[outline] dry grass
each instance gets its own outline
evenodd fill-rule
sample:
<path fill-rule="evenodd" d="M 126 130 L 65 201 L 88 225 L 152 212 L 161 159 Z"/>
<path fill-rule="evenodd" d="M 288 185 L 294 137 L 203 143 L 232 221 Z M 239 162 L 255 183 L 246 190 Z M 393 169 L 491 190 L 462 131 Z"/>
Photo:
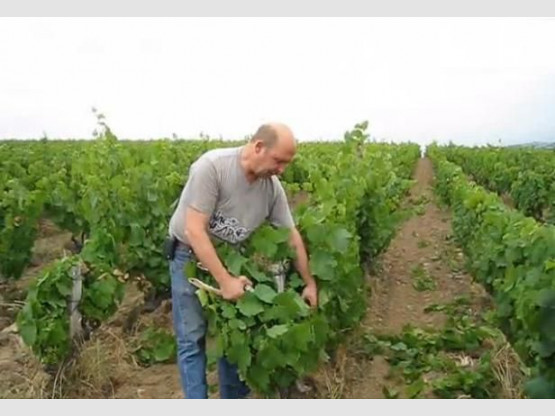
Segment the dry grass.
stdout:
<path fill-rule="evenodd" d="M 117 398 L 117 389 L 125 383 L 132 382 L 131 378 L 141 368 L 132 351 L 136 347 L 140 344 L 140 337 L 143 330 L 148 327 L 165 328 L 171 329 L 171 323 L 169 319 L 170 303 L 165 300 L 155 313 L 136 316 L 136 320 L 130 328 L 127 327 L 129 316 L 138 306 L 142 300 L 142 294 L 134 285 L 128 288 L 123 304 L 116 314 L 97 330 L 92 339 L 84 343 L 81 347 L 77 358 L 58 373 L 52 391 L 52 397 L 69 398 Z"/>
<path fill-rule="evenodd" d="M 323 373 L 325 385 L 325 394 L 326 398 L 334 399 L 343 398 L 345 393 L 345 389 L 347 384 L 346 379 L 346 370 L 348 363 L 348 355 L 345 348 L 340 348 L 337 353 L 333 367 L 328 367 L 324 368 Z"/>
<path fill-rule="evenodd" d="M 60 367 L 55 374 L 47 374 L 40 363 L 18 335 L 9 327 L 0 333 L 0 372 L 2 376 L 0 382 L 0 398 L 115 398 L 117 388 L 129 378 L 139 366 L 135 360 L 128 346 L 139 335 L 120 337 L 121 329 L 105 326 L 97 331 L 90 340 L 83 343 L 75 357 Z"/>
<path fill-rule="evenodd" d="M 44 398 L 48 398 L 47 389 L 50 378 L 43 370 L 41 365 L 31 352 L 24 344 L 22 339 L 12 330 L 11 326 L 0 332 L 0 374 L 2 375 L 0 379 L 0 399 L 21 399 Z"/>
<path fill-rule="evenodd" d="M 492 358 L 492 367 L 495 375 L 501 387 L 501 398 L 508 399 L 516 399 L 524 397 L 523 386 L 526 376 L 523 363 L 507 341 L 505 341 L 497 346 L 495 353 Z"/>
<path fill-rule="evenodd" d="M 107 328 L 82 346 L 77 358 L 66 365 L 61 367 L 52 383 L 51 398 L 113 398 L 117 387 L 125 377 L 130 368 L 137 366 L 128 352 L 125 341 L 108 328 Z"/>
<path fill-rule="evenodd" d="M 354 330 L 346 334 L 343 341 L 337 348 L 333 355 L 328 362 L 321 364 L 316 372 L 305 379 L 312 388 L 310 392 L 304 394 L 296 393 L 300 398 L 335 399 L 357 397 L 359 394 L 358 389 L 360 384 L 369 376 L 368 372 L 373 366 L 372 361 L 365 356 L 357 353 L 362 335 L 366 328 L 362 327 Z"/>
<path fill-rule="evenodd" d="M 57 373 L 52 375 L 47 374 L 38 360 L 33 357 L 21 340 L 17 341 L 9 341 L 20 345 L 13 345 L 16 362 L 4 365 L 0 360 L 0 368 L 2 372 L 2 383 L 0 383 L 0 398 L 110 398 L 114 397 L 116 387 L 125 377 L 130 368 L 136 366 L 129 357 L 124 341 L 107 329 L 104 334 L 84 344 L 77 358 L 60 367 Z"/>

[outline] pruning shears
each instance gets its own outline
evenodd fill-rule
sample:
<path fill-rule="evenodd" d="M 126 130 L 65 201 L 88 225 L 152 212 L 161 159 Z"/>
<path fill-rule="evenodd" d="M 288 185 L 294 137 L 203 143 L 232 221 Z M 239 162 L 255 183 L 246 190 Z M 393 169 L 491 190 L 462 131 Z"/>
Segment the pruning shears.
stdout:
<path fill-rule="evenodd" d="M 278 293 L 284 292 L 285 280 L 285 276 L 284 271 L 282 265 L 274 265 L 270 270 L 274 276 L 275 281 L 277 288 Z M 188 278 L 189 282 L 193 285 L 198 288 L 217 295 L 222 297 L 221 289 L 216 288 L 196 278 Z M 253 292 L 254 288 L 250 285 L 245 285 L 245 291 L 249 292 Z M 201 270 L 208 271 L 199 261 L 196 266 Z"/>
<path fill-rule="evenodd" d="M 189 278 L 189 282 L 193 285 L 198 288 L 215 294 L 219 296 L 222 296 L 221 289 L 216 288 L 203 282 L 196 278 Z M 252 292 L 254 291 L 253 287 L 250 285 L 246 285 L 245 287 L 245 291 Z"/>
<path fill-rule="evenodd" d="M 189 282 L 193 285 L 198 288 L 217 295 L 222 297 L 221 289 L 216 288 L 208 284 L 207 284 L 196 278 L 188 278 Z M 246 291 L 250 292 L 254 291 L 253 287 L 250 285 L 246 285 L 245 288 Z M 197 263 L 197 267 L 203 269 L 201 270 L 209 271 L 201 265 L 203 264 Z"/>

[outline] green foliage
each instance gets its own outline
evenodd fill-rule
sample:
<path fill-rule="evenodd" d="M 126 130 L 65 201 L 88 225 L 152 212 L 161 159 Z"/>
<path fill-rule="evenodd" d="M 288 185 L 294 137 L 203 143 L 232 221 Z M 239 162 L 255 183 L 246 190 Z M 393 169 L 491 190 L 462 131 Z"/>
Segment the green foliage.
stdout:
<path fill-rule="evenodd" d="M 412 277 L 412 284 L 416 291 L 429 291 L 437 289 L 437 284 L 434 278 L 430 275 L 428 271 L 423 268 L 422 265 L 419 265 L 414 267 L 411 271 Z"/>
<path fill-rule="evenodd" d="M 233 363 L 237 364 L 241 375 L 253 388 L 262 393 L 270 395 L 280 388 L 288 386 L 300 376 L 315 370 L 320 361 L 320 357 L 325 355 L 325 347 L 330 328 L 321 310 L 311 310 L 301 297 L 299 291 L 288 287 L 284 292 L 278 293 L 278 288 L 273 277 L 272 270 L 277 265 L 277 269 L 285 268 L 289 280 L 294 272 L 285 266 L 295 260 L 289 244 L 288 231 L 266 225 L 257 230 L 242 246 L 236 247 L 223 243 L 218 245 L 218 254 L 228 269 L 235 267 L 234 273 L 248 275 L 254 283 L 254 290 L 245 294 L 238 302 L 232 303 L 208 292 L 197 292 L 201 301 L 209 316 L 210 330 L 216 337 L 221 352 Z M 215 285 L 213 278 L 201 269 L 196 269 L 195 274 L 208 283 Z M 238 257 L 246 260 L 238 262 Z"/>
<path fill-rule="evenodd" d="M 469 148 L 451 145 L 442 148 L 442 152 L 448 160 L 457 164 L 479 184 L 501 195 L 509 195 L 516 208 L 520 210 L 527 216 L 531 216 L 539 221 L 555 224 L 555 168 L 555 156 L 552 150 L 499 148 L 494 147 L 480 148 Z"/>
<path fill-rule="evenodd" d="M 555 288 L 555 226 L 541 224 L 519 212 L 508 207 L 495 195 L 467 180 L 461 168 L 445 160 L 442 149 L 431 146 L 430 151 L 436 166 L 438 194 L 452 206 L 454 216 L 453 223 L 455 238 L 463 248 L 468 261 L 468 268 L 476 278 L 494 297 L 497 307 L 496 312 L 498 323 L 505 332 L 522 359 L 543 382 L 551 383 L 552 388 L 532 389 L 536 391 L 554 391 L 555 377 L 555 306 L 553 295 Z"/>
<path fill-rule="evenodd" d="M 173 333 L 161 328 L 156 328 L 150 327 L 140 334 L 138 345 L 134 352 L 140 363 L 146 366 L 158 363 L 170 363 L 175 362 L 177 351 L 175 337 Z"/>
<path fill-rule="evenodd" d="M 362 262 L 371 261 L 389 244 L 399 217 L 397 210 L 401 199 L 411 183 L 409 178 L 419 153 L 418 145 L 377 144 L 369 142 L 365 122 L 345 134 L 345 141 L 340 143 L 300 143 L 297 157 L 281 179 L 288 192 L 304 194 L 307 201 L 296 206 L 293 215 L 306 244 L 312 274 L 318 283 L 319 306 L 312 311 L 300 297 L 305 284 L 294 268 L 295 254 L 289 245 L 289 231 L 266 226 L 260 229 L 240 248 L 222 244 L 216 248 L 233 274 L 245 274 L 255 282 L 255 289 L 235 304 L 223 302 L 204 292 L 197 292 L 211 318 L 211 326 L 219 329 L 219 351 L 238 364 L 242 374 L 252 387 L 269 394 L 277 388 L 288 386 L 301 375 L 313 371 L 341 339 L 340 334 L 356 326 L 366 311 L 366 294 Z M 32 287 L 17 321 L 25 341 L 46 364 L 58 364 L 72 352 L 68 335 L 69 292 L 72 268 L 79 264 L 86 268 L 82 299 L 78 306 L 88 327 L 96 328 L 116 311 L 124 290 L 122 275 L 144 276 L 156 293 L 169 292 L 168 268 L 161 252 L 169 218 L 185 182 L 189 164 L 206 150 L 239 143 L 212 141 L 176 141 L 136 142 L 120 141 L 103 123 L 95 141 L 6 142 L 0 145 L 0 153 L 11 155 L 0 163 L 0 174 L 5 186 L 1 191 L 10 196 L 0 208 L 1 224 L 8 224 L 18 212 L 26 212 L 24 232 L 16 234 L 4 227 L 0 255 L 2 259 L 15 259 L 21 254 L 16 268 L 3 261 L 1 270 L 17 277 L 29 261 L 39 216 L 49 217 L 61 228 L 86 237 L 80 254 L 56 262 L 39 277 L 40 285 Z M 169 343 L 153 344 L 156 333 L 148 332 L 137 354 L 145 364 L 165 358 L 170 349 Z M 276 263 L 285 267 L 287 278 L 286 291 L 278 293 L 271 266 Z M 16 211 L 15 200 L 23 202 Z M 192 274 L 191 263 L 186 272 Z"/>
<path fill-rule="evenodd" d="M 396 375 L 404 380 L 407 386 L 404 392 L 407 398 L 426 397 L 431 393 L 440 398 L 456 398 L 462 395 L 466 395 L 472 398 L 497 398 L 501 389 L 500 382 L 496 377 L 496 372 L 491 360 L 491 345 L 503 343 L 503 334 L 484 319 L 471 316 L 462 298 L 448 304 L 436 305 L 428 308 L 427 312 L 443 311 L 449 317 L 442 328 L 420 329 L 407 324 L 399 335 L 377 336 L 368 333 L 360 342 L 358 353 L 370 357 L 383 355 L 391 366 L 392 378 Z M 384 388 L 384 393 L 391 390 Z"/>
<path fill-rule="evenodd" d="M 83 321 L 85 327 L 95 327 L 113 313 L 123 297 L 123 284 L 113 275 L 101 269 L 88 269 L 78 256 L 72 256 L 57 261 L 43 271 L 29 288 L 25 304 L 17 317 L 17 325 L 24 341 L 44 364 L 57 365 L 70 355 L 73 346 L 69 336 L 69 314 L 73 284 L 73 277 L 77 270 L 83 275 L 83 297 L 80 308 Z"/>
<path fill-rule="evenodd" d="M 38 220 L 42 211 L 45 198 L 45 194 L 38 190 L 29 190 L 22 181 L 16 178 L 8 179 L 7 175 L 0 174 L 0 210 L 0 274 L 8 278 L 20 278 L 32 255 L 32 248 L 38 229 Z"/>

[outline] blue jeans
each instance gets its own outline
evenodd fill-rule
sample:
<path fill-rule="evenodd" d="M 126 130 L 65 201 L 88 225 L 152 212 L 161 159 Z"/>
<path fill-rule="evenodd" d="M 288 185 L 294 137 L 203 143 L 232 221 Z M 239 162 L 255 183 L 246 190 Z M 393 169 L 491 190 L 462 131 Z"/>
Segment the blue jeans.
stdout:
<path fill-rule="evenodd" d="M 172 308 L 173 322 L 177 343 L 177 362 L 181 378 L 182 387 L 185 397 L 189 399 L 197 398 L 202 399 L 207 398 L 206 363 L 206 336 L 207 324 L 201 304 L 195 293 L 196 287 L 189 283 L 184 270 L 186 263 L 193 259 L 191 252 L 181 246 L 176 249 L 174 260 L 170 260 L 170 268 L 172 291 Z M 224 399 L 244 398 L 250 391 L 244 382 L 239 379 L 237 368 L 223 357 L 218 360 L 218 369 L 220 397 Z"/>

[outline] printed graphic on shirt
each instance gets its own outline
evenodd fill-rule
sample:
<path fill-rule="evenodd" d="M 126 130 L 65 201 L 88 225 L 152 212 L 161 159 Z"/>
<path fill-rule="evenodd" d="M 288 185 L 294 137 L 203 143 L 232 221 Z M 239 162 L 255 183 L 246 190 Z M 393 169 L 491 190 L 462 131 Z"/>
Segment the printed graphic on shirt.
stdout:
<path fill-rule="evenodd" d="M 236 218 L 230 217 L 224 217 L 220 211 L 213 214 L 209 222 L 209 229 L 212 234 L 221 239 L 233 244 L 240 242 L 248 236 L 248 229 L 241 226 Z"/>

